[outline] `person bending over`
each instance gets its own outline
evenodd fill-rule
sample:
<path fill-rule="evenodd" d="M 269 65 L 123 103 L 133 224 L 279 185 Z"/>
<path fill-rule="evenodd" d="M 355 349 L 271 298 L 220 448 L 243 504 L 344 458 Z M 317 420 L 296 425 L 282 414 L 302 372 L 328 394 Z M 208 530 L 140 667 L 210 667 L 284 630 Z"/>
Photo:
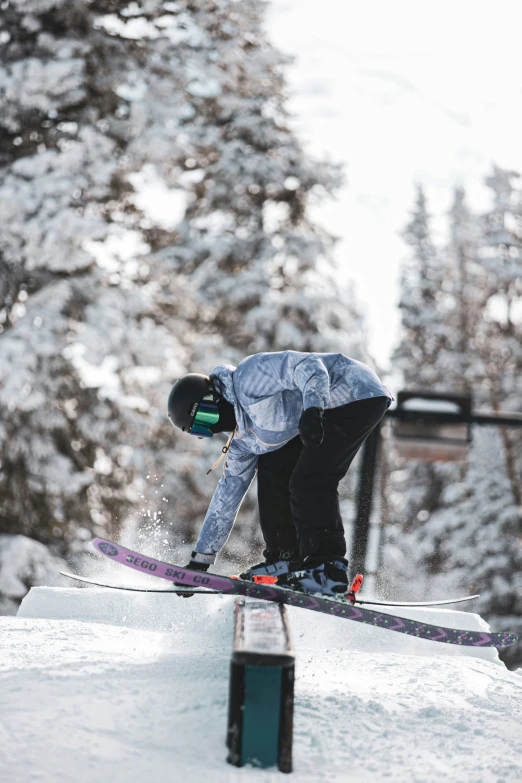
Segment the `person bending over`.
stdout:
<path fill-rule="evenodd" d="M 218 433 L 228 433 L 224 470 L 213 495 L 188 567 L 206 572 L 227 541 L 242 501 L 257 472 L 260 525 L 265 544 L 264 561 L 249 568 L 240 578 L 251 579 L 256 575 L 277 576 L 278 585 L 310 593 L 333 595 L 346 592 L 348 584 L 345 535 L 339 506 L 338 486 L 364 441 L 383 417 L 393 398 L 374 372 L 364 364 L 339 353 L 309 353 L 286 351 L 250 355 L 236 366 L 219 365 L 208 376 L 192 372 L 175 382 L 168 399 L 168 416 L 174 426 L 193 436 L 209 439 Z"/>

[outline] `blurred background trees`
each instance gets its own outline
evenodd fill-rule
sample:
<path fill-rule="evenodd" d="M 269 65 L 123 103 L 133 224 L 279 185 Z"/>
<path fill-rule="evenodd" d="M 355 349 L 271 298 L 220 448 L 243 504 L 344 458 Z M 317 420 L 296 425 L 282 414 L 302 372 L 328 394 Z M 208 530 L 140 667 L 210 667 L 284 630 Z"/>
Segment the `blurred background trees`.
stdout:
<path fill-rule="evenodd" d="M 335 195 L 343 176 L 337 165 L 311 159 L 302 149 L 286 110 L 285 57 L 270 45 L 263 28 L 264 5 L 254 0 L 145 0 L 141 3 L 106 0 L 8 0 L 0 8 L 0 568 L 4 611 L 14 611 L 25 589 L 56 569 L 57 559 L 80 557 L 93 533 L 120 538 L 172 559 L 187 558 L 217 479 L 205 474 L 223 444 L 183 437 L 169 425 L 164 409 L 171 383 L 187 370 L 210 372 L 218 363 L 236 363 L 247 354 L 265 350 L 341 351 L 371 364 L 367 349 L 368 326 L 348 276 L 331 260 L 335 239 L 309 219 L 312 206 Z M 475 409 L 522 411 L 522 200 L 518 174 L 495 167 L 488 178 L 492 206 L 481 215 L 468 208 L 464 191 L 457 187 L 447 222 L 447 242 L 434 237 L 426 195 L 419 185 L 404 238 L 411 251 L 403 266 L 399 306 L 403 329 L 391 365 L 406 387 L 473 393 Z M 430 597 L 453 586 L 482 592 L 481 610 L 501 628 L 516 630 L 521 616 L 522 433 L 476 428 L 468 466 L 399 462 L 386 446 L 386 570 L 389 586 Z M 246 502 L 220 565 L 235 570 L 260 543 L 253 497 Z M 343 497 L 348 525 L 353 510 L 345 487 Z M 16 562 L 17 580 L 8 576 Z"/>
<path fill-rule="evenodd" d="M 421 188 L 407 232 L 413 252 L 405 264 L 401 303 L 403 335 L 396 352 L 407 388 L 472 393 L 475 411 L 522 411 L 521 351 L 522 341 L 522 191 L 517 173 L 494 167 L 486 182 L 491 191 L 491 208 L 483 214 L 474 214 L 467 208 L 463 191 L 457 188 L 448 223 L 449 244 L 435 251 L 430 235 L 426 202 Z M 416 580 L 427 595 L 444 594 L 444 590 L 453 589 L 482 593 L 476 609 L 501 629 L 522 629 L 522 545 L 522 433 L 517 429 L 475 426 L 468 465 L 405 461 L 389 474 L 391 508 L 388 534 L 390 565 L 408 562 L 403 553 L 408 550 Z M 520 662 L 520 646 L 506 650 L 507 661 Z M 438 255 L 437 271 L 430 269 L 429 261 Z"/>
<path fill-rule="evenodd" d="M 260 349 L 341 350 L 366 360 L 364 321 L 352 291 L 340 287 L 330 255 L 334 239 L 309 221 L 308 202 L 330 196 L 342 180 L 338 167 L 307 159 L 289 126 L 285 109 L 284 57 L 269 45 L 262 28 L 263 5 L 247 0 L 125 3 L 102 0 L 14 0 L 2 6 L 2 65 L 0 69 L 0 176 L 1 266 L 0 407 L 1 413 L 0 530 L 6 534 L 21 534 L 48 545 L 61 557 L 80 552 L 93 534 L 146 540 L 159 553 L 168 547 L 170 557 L 187 557 L 216 481 L 205 473 L 222 446 L 180 436 L 165 418 L 165 404 L 172 381 L 188 370 L 209 372 L 220 362 L 234 363 Z M 255 542 L 251 502 L 228 551 L 239 559 Z"/>

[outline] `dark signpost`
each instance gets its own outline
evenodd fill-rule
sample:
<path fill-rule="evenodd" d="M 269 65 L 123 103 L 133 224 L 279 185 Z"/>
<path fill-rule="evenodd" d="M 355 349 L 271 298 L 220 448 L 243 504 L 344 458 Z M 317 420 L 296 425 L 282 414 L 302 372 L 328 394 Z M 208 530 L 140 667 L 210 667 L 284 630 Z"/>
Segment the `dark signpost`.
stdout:
<path fill-rule="evenodd" d="M 522 427 L 522 413 L 473 413 L 471 396 L 411 390 L 399 392 L 397 396 L 397 407 L 388 411 L 383 420 L 393 419 L 393 432 L 398 455 L 408 459 L 419 459 L 425 461 L 447 461 L 466 462 L 472 435 L 472 425 L 511 427 Z M 364 572 L 366 564 L 373 499 L 381 436 L 382 421 L 365 441 L 361 456 L 359 480 L 356 499 L 356 516 L 354 524 L 350 565 L 353 572 Z"/>

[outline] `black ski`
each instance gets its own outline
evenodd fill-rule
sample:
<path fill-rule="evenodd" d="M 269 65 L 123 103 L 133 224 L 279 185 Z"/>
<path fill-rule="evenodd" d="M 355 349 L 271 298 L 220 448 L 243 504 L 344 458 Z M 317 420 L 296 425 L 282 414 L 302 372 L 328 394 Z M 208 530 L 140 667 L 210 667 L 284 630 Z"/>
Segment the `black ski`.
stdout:
<path fill-rule="evenodd" d="M 145 588 L 129 586 L 116 585 L 100 582 L 93 579 L 63 571 L 59 571 L 60 574 L 67 577 L 84 583 L 88 583 L 97 586 L 114 589 L 121 590 L 138 592 L 157 593 L 180 594 L 188 593 L 192 594 L 194 593 L 210 595 L 213 594 L 223 594 L 227 591 L 222 590 L 199 588 L 188 588 L 180 587 L 166 588 Z"/>
<path fill-rule="evenodd" d="M 479 598 L 479 594 L 475 594 L 470 596 L 432 601 L 420 602 L 408 602 L 384 601 L 360 599 L 356 599 L 354 603 L 364 605 L 362 604 L 381 606 L 424 607 L 437 606 L 460 603 L 472 600 Z"/>
<path fill-rule="evenodd" d="M 222 590 L 199 588 L 178 588 L 166 589 L 162 588 L 156 589 L 117 585 L 99 582 L 90 578 L 85 577 L 63 571 L 59 573 L 71 579 L 102 587 L 138 592 L 164 593 L 175 594 L 191 593 L 212 594 L 224 594 L 227 592 Z M 365 605 L 386 606 L 420 607 L 435 606 L 463 602 L 475 599 L 480 595 L 472 595 L 472 596 L 427 602 L 393 602 L 361 599 L 357 598 L 355 604 Z"/>

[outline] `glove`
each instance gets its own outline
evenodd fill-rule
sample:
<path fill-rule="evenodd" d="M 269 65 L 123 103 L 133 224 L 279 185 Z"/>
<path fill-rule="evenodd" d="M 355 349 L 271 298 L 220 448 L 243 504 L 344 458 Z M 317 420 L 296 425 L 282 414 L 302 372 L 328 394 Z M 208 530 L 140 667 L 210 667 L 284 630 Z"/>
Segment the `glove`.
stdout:
<path fill-rule="evenodd" d="M 183 567 L 196 571 L 206 572 L 209 568 L 209 564 L 196 561 L 191 559 L 191 561 Z M 183 593 L 177 593 L 178 596 L 184 598 L 192 597 L 195 593 L 189 592 Z M 174 583 L 176 586 L 185 587 L 184 583 Z"/>
<path fill-rule="evenodd" d="M 305 410 L 302 414 L 299 421 L 299 431 L 302 442 L 307 447 L 315 448 L 321 444 L 324 438 L 324 426 L 323 421 L 324 409 L 316 407 L 312 407 Z"/>

